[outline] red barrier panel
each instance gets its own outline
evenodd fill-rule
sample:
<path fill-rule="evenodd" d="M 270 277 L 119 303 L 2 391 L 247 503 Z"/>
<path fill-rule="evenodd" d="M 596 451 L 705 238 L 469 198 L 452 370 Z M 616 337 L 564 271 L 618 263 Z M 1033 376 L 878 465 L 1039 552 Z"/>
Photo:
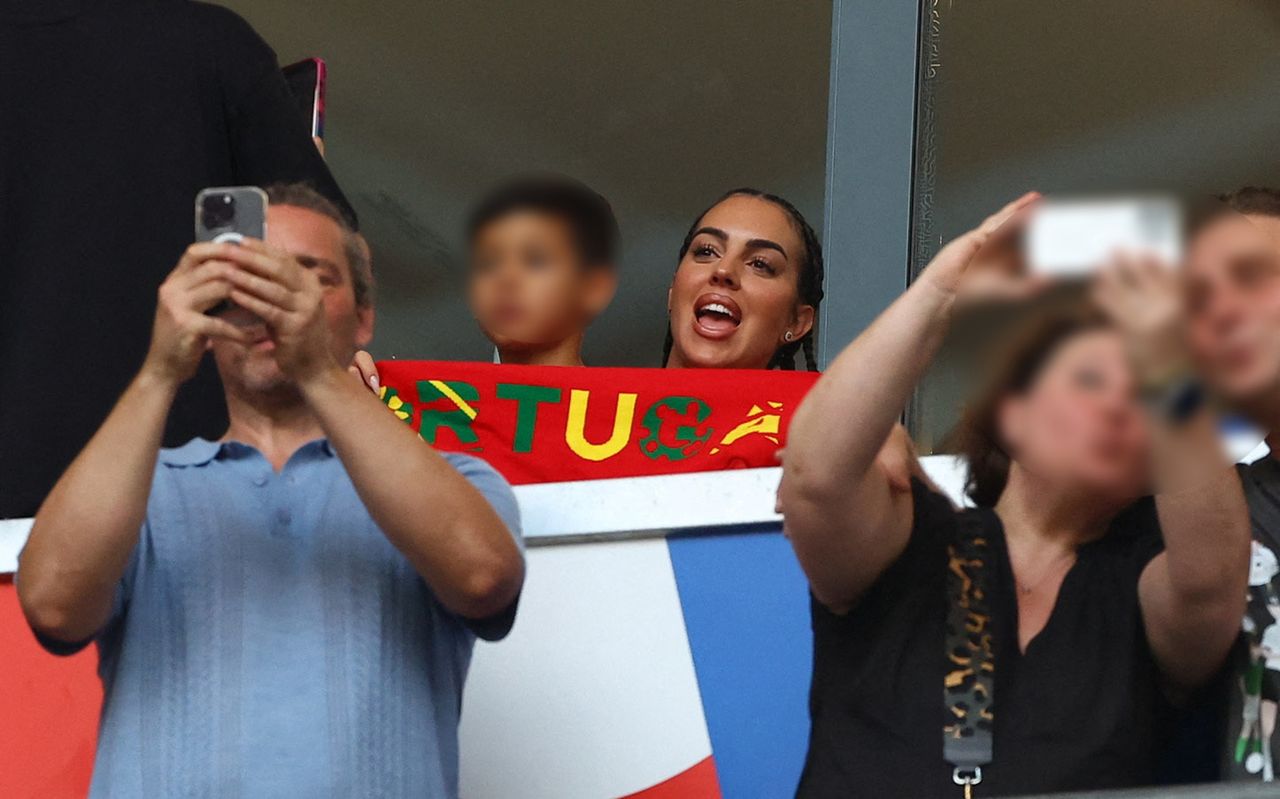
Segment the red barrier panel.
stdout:
<path fill-rule="evenodd" d="M 7 578 L 0 578 L 0 761 L 0 796 L 9 799 L 69 799 L 86 795 L 91 773 L 101 696 L 100 683 L 96 675 L 97 653 L 92 647 L 72 657 L 63 659 L 49 654 L 38 645 L 23 618 L 13 583 Z"/>

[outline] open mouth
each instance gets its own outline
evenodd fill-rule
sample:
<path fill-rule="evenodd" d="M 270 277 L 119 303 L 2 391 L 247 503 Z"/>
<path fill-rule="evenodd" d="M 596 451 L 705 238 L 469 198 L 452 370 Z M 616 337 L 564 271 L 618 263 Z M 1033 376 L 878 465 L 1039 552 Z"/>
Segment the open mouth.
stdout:
<path fill-rule="evenodd" d="M 731 335 L 741 325 L 742 313 L 737 303 L 727 296 L 716 294 L 707 294 L 698 298 L 694 306 L 694 324 L 699 333 L 710 338 L 722 338 Z"/>

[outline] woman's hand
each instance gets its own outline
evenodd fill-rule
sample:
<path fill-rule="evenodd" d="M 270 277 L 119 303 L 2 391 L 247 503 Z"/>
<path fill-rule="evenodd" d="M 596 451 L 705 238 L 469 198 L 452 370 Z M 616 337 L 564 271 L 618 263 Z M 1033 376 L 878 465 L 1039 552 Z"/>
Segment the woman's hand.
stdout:
<path fill-rule="evenodd" d="M 1031 209 L 1041 196 L 1036 192 L 1029 192 L 988 217 L 980 226 L 946 244 L 922 272 L 918 281 L 942 293 L 950 305 L 968 305 L 991 301 L 1019 300 L 1032 296 L 1048 283 L 1045 278 L 1028 274 L 1021 255 L 1019 237 Z"/>
<path fill-rule="evenodd" d="M 366 351 L 360 350 L 355 355 L 348 371 L 376 395 L 380 395 L 380 384 L 378 371 L 372 356 Z"/>
<path fill-rule="evenodd" d="M 1183 326 L 1183 296 L 1177 276 L 1171 268 L 1155 257 L 1118 254 L 1096 277 L 1092 287 L 1093 299 L 1124 337 L 1139 384 L 1147 388 L 1161 386 L 1189 369 Z"/>

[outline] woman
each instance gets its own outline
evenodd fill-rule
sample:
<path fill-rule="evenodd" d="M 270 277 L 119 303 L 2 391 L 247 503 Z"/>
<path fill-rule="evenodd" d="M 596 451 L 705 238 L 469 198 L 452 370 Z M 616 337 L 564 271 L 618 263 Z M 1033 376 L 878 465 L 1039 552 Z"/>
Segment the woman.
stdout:
<path fill-rule="evenodd" d="M 945 336 L 954 309 L 973 297 L 1022 293 L 1027 280 L 988 268 L 984 255 L 1009 238 L 1036 197 L 1023 197 L 943 249 L 915 283 L 835 360 L 792 419 L 780 498 L 787 531 L 810 583 L 815 641 L 811 739 L 799 797 L 996 795 L 1137 785 L 1152 781 L 1162 714 L 1219 668 L 1234 640 L 1248 574 L 1248 521 L 1239 482 L 1221 454 L 1212 420 L 1180 370 L 1178 290 L 1171 275 L 1154 264 L 1123 262 L 1103 274 L 1094 289 L 1103 317 L 1060 320 L 1039 328 L 1010 358 L 987 399 L 974 405 L 965 421 L 970 495 L 978 507 L 960 512 L 913 475 L 919 470 L 905 435 L 891 434 L 897 417 Z"/>
<path fill-rule="evenodd" d="M 816 371 L 813 344 L 814 320 L 823 295 L 823 262 L 820 240 L 799 211 L 782 197 L 744 187 L 726 193 L 694 222 L 681 245 L 678 267 L 668 294 L 669 325 L 662 363 L 668 367 L 764 369 L 771 368 L 795 369 L 795 355 L 803 350 L 807 369 Z"/>

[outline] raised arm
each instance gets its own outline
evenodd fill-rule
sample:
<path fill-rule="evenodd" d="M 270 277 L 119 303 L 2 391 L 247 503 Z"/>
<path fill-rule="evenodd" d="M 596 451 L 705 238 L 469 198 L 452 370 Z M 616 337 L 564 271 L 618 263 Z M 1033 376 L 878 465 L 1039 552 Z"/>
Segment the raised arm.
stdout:
<path fill-rule="evenodd" d="M 1250 549 L 1250 521 L 1239 477 L 1224 457 L 1213 419 L 1202 411 L 1197 419 L 1179 426 L 1159 424 L 1154 443 L 1156 505 L 1166 549 L 1145 568 L 1138 587 L 1149 642 L 1165 676 L 1177 687 L 1192 688 L 1202 684 L 1222 665 L 1238 634 L 1246 604 Z"/>
<path fill-rule="evenodd" d="M 282 370 L 296 380 L 306 401 L 335 449 L 369 513 L 394 546 L 404 554 L 446 607 L 468 619 L 484 619 L 505 611 L 518 595 L 523 581 L 523 558 L 510 530 L 488 500 L 448 462 L 395 416 L 336 360 L 331 350 L 317 275 L 260 242 L 247 240 L 237 258 L 242 268 L 233 277 L 236 287 L 230 298 L 266 321 L 276 344 L 276 358 Z M 405 490 L 403 480 L 387 481 L 387 464 L 394 464 L 397 474 L 413 474 L 413 490 Z"/>
<path fill-rule="evenodd" d="M 389 539 L 407 557 L 445 605 L 463 617 L 480 620 L 502 612 L 516 599 L 523 581 L 523 559 L 509 529 L 484 495 L 346 371 L 335 364 L 329 371 L 304 385 L 305 396 L 342 461 L 367 509 Z M 398 474 L 414 474 L 413 490 L 406 490 L 402 480 L 386 480 L 387 463 L 394 463 Z"/>
<path fill-rule="evenodd" d="M 944 340 L 957 298 L 964 293 L 1010 295 L 1027 290 L 1029 284 L 1005 274 L 980 274 L 975 264 L 994 237 L 1006 237 L 1014 225 L 1005 225 L 1038 198 L 1030 193 L 988 218 L 981 226 L 946 245 L 911 287 L 837 357 L 797 410 L 789 428 L 780 499 L 786 530 L 817 599 L 835 612 L 845 613 L 904 549 L 913 522 L 909 480 L 906 475 L 919 469 L 904 430 L 892 434 L 911 393 Z"/>
<path fill-rule="evenodd" d="M 1139 381 L 1152 404 L 1153 473 L 1157 512 L 1166 550 L 1149 563 L 1140 577 L 1139 592 L 1148 640 L 1162 670 L 1174 689 L 1192 688 L 1204 682 L 1221 666 L 1238 633 L 1246 602 L 1250 547 L 1250 527 L 1247 506 L 1238 476 L 1225 457 L 1213 415 L 1202 407 L 1185 420 L 1169 403 L 1188 391 L 1181 329 L 1181 295 L 1174 273 L 1154 262 L 1124 261 L 1100 279 L 1094 296 L 1127 337 Z"/>
<path fill-rule="evenodd" d="M 231 285 L 224 279 L 232 265 L 217 258 L 233 245 L 193 244 L 161 287 L 151 346 L 143 368 L 126 390 L 105 422 L 56 484 L 39 511 L 20 559 L 17 586 L 20 603 L 32 627 L 49 638 L 75 644 L 93 637 L 109 619 L 117 585 L 123 575 L 143 522 L 166 417 L 178 386 L 192 375 L 211 335 L 242 341 L 242 332 L 227 322 L 202 313 L 229 295 Z"/>

